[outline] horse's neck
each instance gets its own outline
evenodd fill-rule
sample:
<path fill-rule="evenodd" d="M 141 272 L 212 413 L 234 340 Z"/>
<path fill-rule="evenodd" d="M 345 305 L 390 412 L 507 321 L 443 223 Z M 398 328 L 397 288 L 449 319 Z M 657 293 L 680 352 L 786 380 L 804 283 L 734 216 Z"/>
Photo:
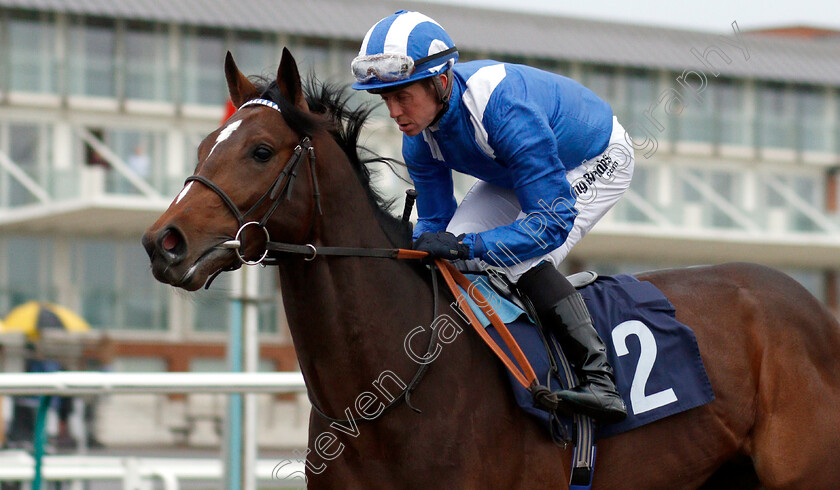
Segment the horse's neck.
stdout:
<path fill-rule="evenodd" d="M 430 325 L 433 316 L 430 290 L 423 278 L 402 261 L 378 258 L 320 257 L 309 263 L 299 258 L 287 258 L 280 270 L 281 284 L 287 315 L 299 362 L 315 399 L 322 409 L 335 416 L 341 416 L 360 393 L 371 390 L 371 384 L 385 371 L 392 371 L 405 383 L 409 382 L 417 367 L 406 354 L 403 343 L 408 332 L 418 325 Z M 364 191 L 348 166 L 349 173 L 341 177 L 331 173 L 331 181 L 343 184 L 331 186 L 327 182 L 322 189 L 324 214 L 319 217 L 317 244 L 326 246 L 373 247 L 393 248 L 379 225 Z"/>

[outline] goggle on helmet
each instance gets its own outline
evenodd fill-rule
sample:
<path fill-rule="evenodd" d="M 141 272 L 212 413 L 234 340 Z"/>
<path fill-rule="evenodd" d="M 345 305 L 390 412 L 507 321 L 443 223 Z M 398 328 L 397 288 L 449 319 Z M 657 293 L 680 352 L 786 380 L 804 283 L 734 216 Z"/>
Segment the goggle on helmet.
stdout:
<path fill-rule="evenodd" d="M 451 39 L 444 29 L 432 19 L 417 12 L 399 11 L 393 15 L 382 19 L 369 30 L 364 39 L 358 56 L 352 62 L 351 69 L 356 80 L 352 88 L 359 90 L 381 89 L 412 82 L 435 75 L 452 66 L 458 60 L 458 51 Z"/>

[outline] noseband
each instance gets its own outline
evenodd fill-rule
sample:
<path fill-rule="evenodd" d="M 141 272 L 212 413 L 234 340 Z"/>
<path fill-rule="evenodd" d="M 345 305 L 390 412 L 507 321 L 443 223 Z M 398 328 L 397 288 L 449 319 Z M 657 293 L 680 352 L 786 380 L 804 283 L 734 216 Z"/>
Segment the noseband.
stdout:
<path fill-rule="evenodd" d="M 270 242 L 270 235 L 266 227 L 267 223 L 279 206 L 283 196 L 289 201 L 291 197 L 298 170 L 300 165 L 308 154 L 313 185 L 313 193 L 316 211 L 321 214 L 320 194 L 315 171 L 316 156 L 314 148 L 309 137 L 305 136 L 300 141 L 280 173 L 266 191 L 249 210 L 243 213 L 228 195 L 217 185 L 209 179 L 200 175 L 192 175 L 185 180 L 185 184 L 195 181 L 201 183 L 216 193 L 235 217 L 238 223 L 239 227 L 234 239 L 224 242 L 221 246 L 235 251 L 241 263 L 247 265 L 255 265 L 264 263 L 269 252 L 267 247 L 259 259 L 254 260 L 247 260 L 241 250 L 242 246 L 241 237 L 244 230 L 250 226 L 255 226 L 263 230 L 267 243 Z M 251 105 L 260 105 L 272 108 L 280 112 L 280 108 L 275 102 L 265 99 L 253 99 L 242 104 L 238 110 Z M 271 203 L 270 207 L 258 221 L 246 221 L 247 217 L 267 201 Z"/>

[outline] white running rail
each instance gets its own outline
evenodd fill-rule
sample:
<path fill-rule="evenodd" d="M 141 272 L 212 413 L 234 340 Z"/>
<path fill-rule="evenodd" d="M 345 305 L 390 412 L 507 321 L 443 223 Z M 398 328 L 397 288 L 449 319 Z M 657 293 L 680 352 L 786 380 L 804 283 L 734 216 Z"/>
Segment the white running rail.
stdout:
<path fill-rule="evenodd" d="M 52 373 L 0 373 L 0 395 L 69 395 L 123 393 L 298 393 L 306 390 L 301 372 L 253 373 L 113 373 L 91 372 L 56 372 Z M 223 465 L 220 459 L 208 458 L 148 458 L 60 455 L 44 456 L 42 474 L 43 480 L 54 481 L 87 480 L 121 480 L 125 490 L 151 490 L 156 480 L 162 483 L 164 490 L 178 490 L 180 480 L 219 482 L 223 479 Z M 303 462 L 257 460 L 256 475 L 258 480 L 271 482 L 271 488 L 300 488 L 306 485 L 302 478 L 304 467 Z M 0 481 L 31 481 L 34 477 L 34 459 L 25 450 L 0 451 Z"/>

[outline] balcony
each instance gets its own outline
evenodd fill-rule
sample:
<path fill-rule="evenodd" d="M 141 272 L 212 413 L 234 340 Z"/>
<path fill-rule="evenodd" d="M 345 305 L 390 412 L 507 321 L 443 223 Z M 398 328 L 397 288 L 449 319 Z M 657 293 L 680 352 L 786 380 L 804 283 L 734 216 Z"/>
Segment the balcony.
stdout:
<path fill-rule="evenodd" d="M 683 159 L 679 161 L 659 161 L 637 166 L 633 184 L 619 203 L 572 253 L 573 257 L 672 263 L 701 264 L 743 260 L 781 267 L 834 268 L 840 253 L 840 220 L 837 214 L 827 211 L 828 195 L 836 190 L 834 180 L 825 170 L 792 166 L 766 167 L 762 166 L 713 163 L 700 160 Z"/>
<path fill-rule="evenodd" d="M 25 155 L 26 163 L 14 161 L 9 154 L 0 151 L 0 170 L 5 197 L 0 208 L 0 230 L 9 233 L 43 233 L 122 236 L 136 236 L 157 218 L 169 204 L 171 196 L 182 185 L 183 177 L 179 175 L 163 179 L 144 178 L 136 162 L 126 161 L 84 126 L 69 127 L 64 138 L 53 133 L 50 138 L 34 139 L 30 146 L 44 145 L 50 147 L 55 154 L 65 151 L 69 154 L 82 155 L 84 149 L 90 154 L 96 154 L 96 161 L 79 162 L 81 158 L 68 160 L 39 158 L 37 150 Z M 62 140 L 69 140 L 68 144 L 62 144 Z"/>

